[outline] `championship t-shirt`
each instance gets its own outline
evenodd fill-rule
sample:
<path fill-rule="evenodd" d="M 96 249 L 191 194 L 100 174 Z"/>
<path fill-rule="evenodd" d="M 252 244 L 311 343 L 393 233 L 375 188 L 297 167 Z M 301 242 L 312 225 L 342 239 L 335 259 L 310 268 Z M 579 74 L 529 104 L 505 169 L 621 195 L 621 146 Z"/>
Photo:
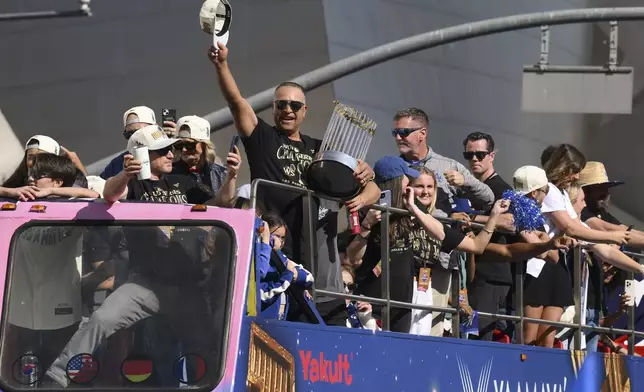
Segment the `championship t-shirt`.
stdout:
<path fill-rule="evenodd" d="M 262 179 L 303 188 L 307 187 L 305 175 L 308 168 L 321 145 L 321 140 L 301 134 L 301 141 L 294 141 L 275 127 L 258 118 L 258 123 L 250 136 L 242 139 L 245 148 L 250 170 L 251 180 Z M 258 196 L 259 207 L 264 211 L 272 211 L 280 215 L 286 221 L 288 228 L 286 241 L 283 252 L 295 260 L 302 263 L 306 269 L 310 269 L 303 257 L 302 251 L 304 210 L 303 205 L 304 197 L 297 193 L 287 190 L 259 185 Z"/>
<path fill-rule="evenodd" d="M 410 234 L 410 238 L 415 261 L 414 264 L 415 275 L 417 275 L 420 268 L 429 267 L 429 268 L 440 267 L 440 261 L 439 256 L 441 252 L 450 253 L 462 242 L 465 236 L 463 233 L 444 224 L 445 237 L 442 241 L 429 234 L 419 221 L 414 220 L 412 232 Z"/>
<path fill-rule="evenodd" d="M 83 227 L 43 226 L 34 226 L 22 232 L 16 240 L 12 262 L 11 287 L 9 295 L 9 322 L 14 325 L 33 330 L 52 330 L 66 327 L 81 321 L 81 284 Z"/>
<path fill-rule="evenodd" d="M 157 180 L 139 180 L 135 178 L 128 182 L 128 189 L 127 200 L 134 200 L 177 204 L 202 204 L 214 197 L 209 187 L 203 184 L 199 184 L 192 176 L 172 174 L 167 174 L 162 176 Z"/>

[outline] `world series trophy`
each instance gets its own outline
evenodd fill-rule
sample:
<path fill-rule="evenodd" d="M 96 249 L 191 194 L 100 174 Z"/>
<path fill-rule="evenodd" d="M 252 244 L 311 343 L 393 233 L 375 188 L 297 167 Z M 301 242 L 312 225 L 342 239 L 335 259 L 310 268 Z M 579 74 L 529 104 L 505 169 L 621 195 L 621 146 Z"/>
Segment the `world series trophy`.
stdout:
<path fill-rule="evenodd" d="M 377 124 L 371 118 L 355 109 L 335 101 L 335 106 L 322 141 L 321 148 L 315 159 L 308 168 L 306 177 L 308 188 L 331 199 L 346 201 L 351 199 L 360 193 L 361 187 L 356 181 L 353 175 L 359 160 L 364 160 L 374 135 Z M 350 224 L 353 231 L 360 230 L 357 213 L 350 215 Z"/>
<path fill-rule="evenodd" d="M 206 0 L 203 4 L 199 14 L 200 22 L 200 26 L 203 31 L 209 34 L 213 35 L 213 44 L 216 49 L 219 41 L 226 46 L 229 38 L 229 32 L 232 16 L 232 12 L 230 4 L 227 0 Z"/>

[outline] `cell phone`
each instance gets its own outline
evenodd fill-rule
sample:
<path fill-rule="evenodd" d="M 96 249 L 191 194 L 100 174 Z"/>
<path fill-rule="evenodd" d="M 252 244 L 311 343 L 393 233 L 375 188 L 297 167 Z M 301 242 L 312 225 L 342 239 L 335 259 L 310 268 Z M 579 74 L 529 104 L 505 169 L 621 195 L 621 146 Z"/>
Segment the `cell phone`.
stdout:
<path fill-rule="evenodd" d="M 630 299 L 627 305 L 630 306 L 634 306 L 635 300 L 635 281 L 633 280 L 626 280 L 625 283 L 625 293 L 629 295 Z"/>
<path fill-rule="evenodd" d="M 381 193 L 379 201 L 379 205 L 382 206 L 386 205 L 391 207 L 391 191 L 389 190 L 385 190 L 381 192 Z"/>
<path fill-rule="evenodd" d="M 176 109 L 168 108 L 163 108 L 161 111 L 161 115 L 162 127 L 164 122 L 168 121 L 176 123 L 177 121 L 177 113 Z"/>
<path fill-rule="evenodd" d="M 240 136 L 239 135 L 235 135 L 232 140 L 231 143 L 230 147 L 229 152 L 234 152 L 235 145 L 236 146 L 237 146 L 240 140 Z"/>

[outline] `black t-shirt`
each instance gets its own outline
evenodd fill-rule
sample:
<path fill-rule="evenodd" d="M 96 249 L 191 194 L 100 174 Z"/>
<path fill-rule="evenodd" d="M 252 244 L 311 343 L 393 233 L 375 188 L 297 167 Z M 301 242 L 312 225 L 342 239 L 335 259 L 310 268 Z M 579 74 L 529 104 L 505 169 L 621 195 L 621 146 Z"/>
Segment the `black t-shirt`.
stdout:
<path fill-rule="evenodd" d="M 513 275 L 510 262 L 504 261 L 500 261 L 492 254 L 485 254 L 476 257 L 475 276 L 475 280 L 481 280 L 491 283 L 512 285 L 513 281 Z M 495 200 L 501 199 L 504 192 L 513 188 L 503 180 L 498 174 L 494 173 L 483 182 L 489 186 L 495 196 Z M 497 233 L 493 233 L 490 243 L 504 244 L 513 243 L 516 239 L 510 236 Z M 485 206 L 477 205 L 476 201 L 472 201 L 473 208 L 480 209 Z"/>
<path fill-rule="evenodd" d="M 440 252 L 449 253 L 453 251 L 463 240 L 465 236 L 461 231 L 451 228 L 450 226 L 444 225 L 445 238 L 442 241 L 435 238 L 428 233 L 419 221 L 413 220 L 413 229 L 410 235 L 410 240 L 414 255 L 414 275 L 418 274 L 420 268 L 427 267 L 432 268 L 441 266 L 439 258 Z"/>
<path fill-rule="evenodd" d="M 592 264 L 589 266 L 587 308 L 600 310 L 603 309 L 602 297 L 604 282 L 603 270 L 601 266 L 602 260 L 591 255 Z M 581 211 L 581 220 L 584 222 L 592 218 L 597 218 L 616 225 L 621 225 L 621 222 L 609 213 L 603 209 L 597 210 L 592 210 L 587 207 Z"/>
<path fill-rule="evenodd" d="M 275 127 L 258 118 L 258 123 L 250 136 L 242 139 L 245 148 L 251 175 L 251 180 L 262 179 L 300 187 L 306 188 L 306 171 L 321 146 L 321 140 L 301 134 L 301 141 L 294 141 Z M 260 186 L 258 190 L 258 197 L 259 207 L 264 211 L 272 211 L 280 215 L 285 221 L 288 227 L 288 232 L 283 252 L 295 260 L 305 263 L 302 252 L 304 211 L 303 204 L 305 198 L 294 192 L 273 187 Z"/>
<path fill-rule="evenodd" d="M 158 202 L 174 204 L 202 204 L 214 197 L 209 187 L 198 183 L 193 177 L 185 175 L 169 174 L 165 174 L 158 180 L 139 180 L 135 178 L 128 182 L 128 189 L 127 200 L 134 200 Z"/>

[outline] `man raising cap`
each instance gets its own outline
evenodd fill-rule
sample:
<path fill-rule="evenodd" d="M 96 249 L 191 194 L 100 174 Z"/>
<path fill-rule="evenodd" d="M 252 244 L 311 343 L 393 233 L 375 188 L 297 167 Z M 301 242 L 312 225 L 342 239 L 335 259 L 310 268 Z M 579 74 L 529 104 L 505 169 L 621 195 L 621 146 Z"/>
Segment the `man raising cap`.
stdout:
<path fill-rule="evenodd" d="M 126 111 L 123 116 L 123 127 L 124 125 L 123 135 L 126 140 L 129 140 L 132 135 L 138 130 L 146 126 L 156 124 L 156 119 L 154 111 L 148 107 L 144 106 L 136 106 Z M 100 175 L 100 177 L 106 180 L 116 175 L 122 171 L 123 167 L 124 157 L 128 152 L 126 151 L 116 157 L 108 164 Z"/>

